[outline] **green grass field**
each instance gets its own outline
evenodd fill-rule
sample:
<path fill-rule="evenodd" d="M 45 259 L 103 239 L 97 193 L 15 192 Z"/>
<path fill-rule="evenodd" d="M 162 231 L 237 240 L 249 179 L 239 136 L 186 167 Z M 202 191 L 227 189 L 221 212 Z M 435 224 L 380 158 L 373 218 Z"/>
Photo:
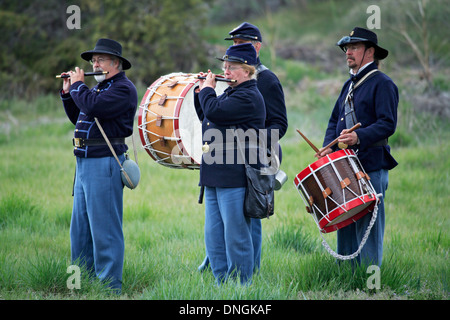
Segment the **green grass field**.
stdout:
<path fill-rule="evenodd" d="M 72 187 L 75 165 L 72 149 L 73 125 L 67 120 L 57 93 L 39 96 L 29 101 L 21 99 L 0 100 L 0 300 L 27 299 L 51 300 L 120 299 L 151 300 L 170 299 L 205 300 L 279 300 L 369 299 L 386 300 L 449 300 L 449 254 L 450 134 L 449 119 L 432 113 L 413 103 L 423 90 L 420 73 L 413 65 L 399 66 L 396 59 L 407 51 L 391 35 L 381 37 L 391 50 L 392 56 L 381 68 L 398 84 L 400 95 L 398 128 L 390 142 L 399 166 L 390 172 L 386 201 L 386 229 L 379 289 L 368 289 L 369 274 L 365 266 L 353 272 L 348 264 L 340 264 L 323 248 L 319 231 L 293 184 L 293 177 L 315 160 L 314 153 L 294 129 L 299 129 L 320 147 L 332 107 L 346 77 L 344 61 L 331 72 L 310 63 L 272 57 L 267 44 L 261 51 L 262 61 L 278 74 L 285 92 L 290 127 L 282 141 L 283 153 L 283 169 L 289 176 L 288 182 L 276 194 L 275 215 L 263 223 L 263 249 L 260 273 L 254 276 L 252 286 L 244 287 L 231 282 L 217 288 L 211 272 L 199 273 L 197 269 L 205 254 L 203 233 L 204 219 L 204 205 L 198 204 L 198 171 L 168 169 L 154 162 L 141 147 L 135 123 L 135 134 L 142 177 L 137 190 L 124 190 L 124 216 L 125 258 L 122 295 L 118 297 L 110 294 L 101 283 L 82 277 L 80 289 L 68 289 L 67 281 L 71 274 L 66 270 L 71 265 L 69 231 L 72 207 Z M 278 26 L 279 46 L 293 44 L 310 51 L 311 56 L 334 45 L 337 36 L 335 28 L 353 28 L 354 24 L 364 24 L 366 3 L 328 1 L 315 4 L 302 11 L 281 11 L 272 17 Z M 213 25 L 200 32 L 209 43 L 225 47 L 222 36 L 238 24 L 231 20 L 228 25 Z M 448 92 L 448 71 L 442 68 L 434 72 L 436 89 Z M 261 16 L 253 22 L 262 27 L 266 39 L 273 38 L 267 17 Z M 324 235 L 333 249 L 336 243 L 335 233 Z M 139 88 L 140 100 L 146 88 Z M 351 6 L 353 14 L 346 13 Z"/>
<path fill-rule="evenodd" d="M 319 146 L 326 123 L 311 123 L 312 114 L 288 104 L 290 124 L 289 130 L 283 141 L 283 169 L 290 179 L 276 195 L 276 214 L 269 220 L 263 220 L 263 253 L 260 273 L 254 276 L 252 286 L 246 287 L 230 283 L 218 288 L 210 272 L 201 274 L 196 270 L 204 256 L 203 224 L 205 206 L 198 204 L 198 171 L 169 169 L 155 163 L 138 144 L 138 157 L 142 175 L 141 183 L 136 190 L 124 189 L 124 230 L 126 245 L 122 296 L 112 296 L 100 283 L 83 278 L 80 290 L 67 288 L 67 268 L 70 264 L 70 250 L 69 231 L 72 202 L 71 191 L 75 165 L 71 142 L 73 127 L 66 119 L 57 95 L 40 97 L 34 101 L 3 101 L 1 106 L 0 163 L 0 299 L 278 299 L 448 299 L 449 285 L 449 181 L 450 153 L 446 139 L 449 135 L 448 127 L 438 131 L 444 136 L 433 142 L 394 147 L 392 152 L 400 165 L 391 172 L 386 201 L 387 205 L 385 247 L 379 290 L 367 288 L 368 273 L 362 267 L 353 273 L 347 264 L 339 265 L 322 247 L 319 232 L 313 220 L 305 211 L 303 202 L 293 184 L 293 177 L 314 160 L 313 152 L 294 130 L 298 127 Z M 324 235 L 331 246 L 335 247 L 335 233 Z M 323 105 L 329 104 L 327 99 L 317 96 L 313 101 L 322 100 Z M 326 106 L 320 112 L 327 113 Z"/>

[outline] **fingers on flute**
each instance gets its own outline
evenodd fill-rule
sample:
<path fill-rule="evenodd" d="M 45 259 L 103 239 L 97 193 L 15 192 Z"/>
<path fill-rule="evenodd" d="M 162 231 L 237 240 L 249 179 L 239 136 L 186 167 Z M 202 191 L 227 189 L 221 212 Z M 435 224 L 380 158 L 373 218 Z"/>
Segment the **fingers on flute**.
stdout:
<path fill-rule="evenodd" d="M 79 68 L 80 67 L 76 67 L 76 69 L 75 67 L 76 73 L 80 73 L 80 74 L 84 75 L 84 70 Z"/>

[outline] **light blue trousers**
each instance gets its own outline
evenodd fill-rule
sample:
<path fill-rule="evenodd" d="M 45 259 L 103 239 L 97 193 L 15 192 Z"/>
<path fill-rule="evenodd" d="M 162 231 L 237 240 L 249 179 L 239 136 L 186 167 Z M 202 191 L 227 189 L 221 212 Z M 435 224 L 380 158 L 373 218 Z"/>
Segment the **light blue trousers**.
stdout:
<path fill-rule="evenodd" d="M 74 188 L 74 200 L 70 231 L 72 263 L 77 263 L 81 265 L 85 265 L 88 270 L 95 273 L 99 279 L 110 281 L 109 286 L 117 292 L 121 292 L 124 254 L 124 240 L 122 228 L 123 206 L 123 185 L 120 174 L 120 168 L 114 157 L 94 158 L 82 158 L 76 157 L 76 172 Z M 124 162 L 124 156 L 120 155 L 119 160 Z"/>
<path fill-rule="evenodd" d="M 251 234 L 254 251 L 254 271 L 257 272 L 260 270 L 261 259 L 262 243 L 262 226 L 261 219 L 251 219 Z M 209 259 L 206 253 L 206 256 L 201 264 L 198 268 L 199 271 L 203 271 L 207 269 L 209 265 Z"/>
<path fill-rule="evenodd" d="M 223 188 L 205 187 L 205 239 L 206 251 L 210 261 L 210 265 L 214 276 L 219 284 L 231 278 L 239 277 L 241 284 L 250 284 L 254 266 L 254 253 L 251 232 L 251 226 L 250 219 L 245 217 L 243 211 L 243 206 L 245 195 L 245 188 Z"/>
<path fill-rule="evenodd" d="M 377 265 L 381 267 L 383 251 L 383 242 L 385 226 L 385 213 L 384 202 L 385 192 L 388 187 L 388 170 L 377 170 L 379 171 L 367 172 L 371 180 L 370 180 L 377 194 L 382 194 L 383 196 L 378 206 L 378 211 L 376 221 L 372 228 L 368 238 L 360 254 L 356 257 L 352 263 L 364 264 L 366 266 L 373 265 Z M 356 252 L 366 231 L 372 217 L 372 213 L 369 213 L 357 221 L 337 231 L 337 253 L 343 255 L 349 255 Z"/>

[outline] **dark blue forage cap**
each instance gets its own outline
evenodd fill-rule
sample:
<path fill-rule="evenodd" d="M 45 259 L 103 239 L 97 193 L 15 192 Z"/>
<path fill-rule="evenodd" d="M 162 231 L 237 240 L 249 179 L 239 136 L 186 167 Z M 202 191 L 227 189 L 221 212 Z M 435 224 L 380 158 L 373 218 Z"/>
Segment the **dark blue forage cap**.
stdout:
<path fill-rule="evenodd" d="M 254 47 L 251 43 L 244 43 L 230 46 L 227 50 L 225 55 L 221 58 L 216 58 L 221 61 L 226 61 L 244 63 L 248 65 L 257 65 L 257 55 L 256 51 Z"/>
<path fill-rule="evenodd" d="M 229 32 L 230 37 L 225 38 L 225 40 L 233 40 L 234 38 L 238 38 L 248 40 L 257 41 L 262 42 L 262 37 L 258 27 L 255 26 L 247 22 L 244 22 Z"/>
<path fill-rule="evenodd" d="M 123 70 L 131 69 L 131 63 L 126 59 L 122 55 L 122 47 L 120 43 L 114 40 L 108 39 L 103 39 L 98 40 L 94 49 L 89 51 L 83 52 L 81 55 L 82 58 L 87 61 L 91 60 L 92 56 L 97 53 L 109 54 L 117 57 L 122 60 L 122 64 Z"/>
<path fill-rule="evenodd" d="M 339 40 L 336 44 L 339 47 L 344 50 L 344 46 L 350 43 L 363 42 L 370 42 L 375 49 L 375 57 L 381 60 L 388 56 L 388 50 L 378 46 L 378 41 L 376 33 L 366 29 L 358 27 L 356 27 L 350 32 L 349 36 L 345 36 Z"/>

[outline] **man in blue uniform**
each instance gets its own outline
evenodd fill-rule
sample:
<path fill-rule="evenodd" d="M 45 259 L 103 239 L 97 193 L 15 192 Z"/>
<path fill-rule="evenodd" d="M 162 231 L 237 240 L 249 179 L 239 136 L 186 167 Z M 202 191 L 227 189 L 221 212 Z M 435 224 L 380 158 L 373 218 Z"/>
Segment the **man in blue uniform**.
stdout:
<path fill-rule="evenodd" d="M 202 138 L 204 146 L 202 161 L 200 168 L 200 185 L 205 187 L 205 243 L 213 274 L 219 284 L 238 275 L 242 284 L 251 283 L 254 266 L 254 252 L 252 243 L 250 218 L 244 217 L 244 205 L 245 193 L 247 185 L 245 168 L 238 148 L 232 140 L 228 139 L 231 128 L 235 128 L 236 132 L 253 133 L 257 135 L 260 129 L 264 129 L 264 123 L 266 116 L 264 100 L 256 85 L 256 80 L 252 78 L 256 70 L 256 52 L 252 44 L 240 44 L 228 48 L 226 54 L 222 59 L 225 78 L 236 80 L 220 96 L 216 96 L 214 75 L 209 72 L 205 80 L 200 82 L 199 88 L 194 95 L 194 101 L 197 114 L 202 123 Z M 250 164 L 258 167 L 261 163 L 247 160 Z M 246 143 L 242 143 L 242 149 L 246 149 Z M 243 142 L 242 137 L 237 137 Z"/>
<path fill-rule="evenodd" d="M 269 135 L 273 132 L 277 133 L 279 140 L 283 137 L 287 131 L 288 123 L 283 88 L 277 76 L 260 61 L 259 54 L 262 44 L 262 38 L 260 30 L 256 26 L 246 22 L 245 22 L 229 32 L 229 37 L 225 38 L 225 40 L 232 40 L 234 44 L 247 43 L 252 43 L 257 53 L 257 87 L 263 96 L 266 106 L 266 118 L 265 125 Z M 270 145 L 270 139 L 268 139 Z"/>
<path fill-rule="evenodd" d="M 272 145 L 272 137 L 274 140 L 274 147 L 287 131 L 288 123 L 283 88 L 277 76 L 260 61 L 259 54 L 262 44 L 262 36 L 259 28 L 254 25 L 247 22 L 244 22 L 229 32 L 229 36 L 224 40 L 232 40 L 234 45 L 245 43 L 251 43 L 254 47 L 257 54 L 256 73 L 258 90 L 260 91 L 264 99 L 266 110 L 265 128 L 267 129 L 267 146 Z M 262 239 L 262 225 L 260 219 L 252 219 L 252 238 L 254 247 L 255 261 L 255 269 L 259 270 L 260 266 Z M 281 161 L 282 157 L 281 147 L 277 147 L 276 150 L 271 150 Z M 199 266 L 199 270 L 204 270 L 208 264 L 208 257 L 206 257 L 203 263 Z"/>
<path fill-rule="evenodd" d="M 367 241 L 360 254 L 356 259 L 356 263 L 368 265 L 373 264 L 381 266 L 382 260 L 385 219 L 384 197 L 388 184 L 388 170 L 392 169 L 398 164 L 390 153 L 388 139 L 396 130 L 399 97 L 397 87 L 389 77 L 378 70 L 378 62 L 388 56 L 388 51 L 378 45 L 377 35 L 372 31 L 356 27 L 351 31 L 349 35 L 342 38 L 337 44 L 346 54 L 347 65 L 350 69 L 350 78 L 345 83 L 333 109 L 325 135 L 324 147 L 339 136 L 339 145 L 323 150 L 316 156 L 320 158 L 336 150 L 337 147 L 344 148 L 349 147 L 355 150 L 363 167 L 370 177 L 376 193 L 382 195 L 378 207 L 378 215 Z M 337 231 L 337 253 L 343 255 L 349 255 L 357 251 L 372 216 L 371 212 L 356 222 Z M 348 134 L 348 129 L 358 122 L 362 127 Z"/>
<path fill-rule="evenodd" d="M 96 117 L 122 163 L 125 159 L 124 154 L 128 149 L 124 139 L 133 133 L 133 123 L 138 101 L 136 88 L 123 72 L 132 66 L 122 55 L 122 46 L 118 42 L 108 39 L 99 39 L 94 49 L 80 54 L 83 59 L 92 63 L 94 71 L 107 71 L 108 75 L 96 76 L 98 83 L 92 90 L 84 82 L 84 71 L 77 67 L 74 71 L 65 72 L 71 77 L 65 79 L 60 94 L 68 118 L 75 125 L 74 140 L 74 154 L 76 158 L 76 172 L 74 186 L 74 199 L 70 233 L 72 262 L 85 266 L 89 272 L 95 273 L 97 277 L 108 282 L 110 287 L 117 293 L 121 293 L 124 252 L 124 242 L 122 226 L 123 208 L 123 184 L 121 178 L 119 165 L 112 154 L 95 121 Z"/>

